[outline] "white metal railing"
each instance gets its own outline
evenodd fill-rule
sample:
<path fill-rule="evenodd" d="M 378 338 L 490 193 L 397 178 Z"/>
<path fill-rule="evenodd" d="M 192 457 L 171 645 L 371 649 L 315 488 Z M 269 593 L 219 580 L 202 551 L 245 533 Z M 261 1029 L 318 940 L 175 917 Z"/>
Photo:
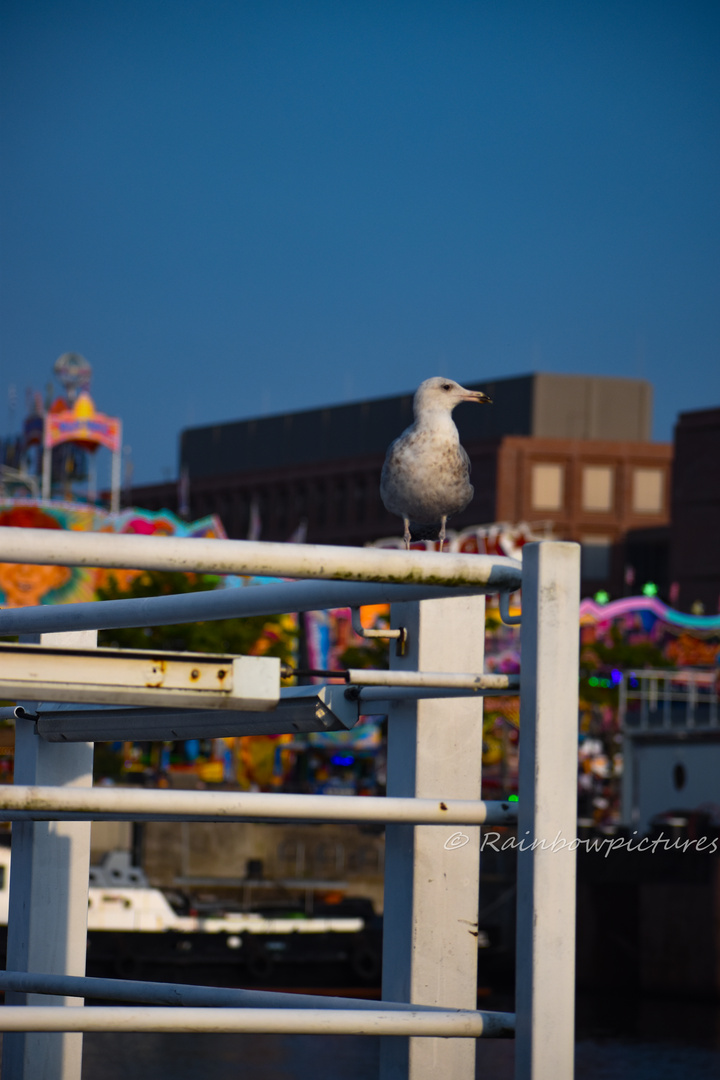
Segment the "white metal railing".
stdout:
<path fill-rule="evenodd" d="M 2 1030 L 6 1032 L 74 1032 L 105 1031 L 138 1032 L 319 1034 L 455 1038 L 506 1037 L 512 1034 L 512 1023 L 503 1019 L 508 1015 L 477 1011 L 451 1010 L 437 1012 L 365 1010 L 328 1010 L 324 1008 L 289 1009 L 188 1007 L 156 1007 L 150 1010 L 142 1006 L 95 1006 L 91 1008 L 67 1006 L 61 1010 L 51 1006 L 6 1006 L 2 1011 Z"/>
<path fill-rule="evenodd" d="M 716 683 L 717 676 L 713 670 L 681 669 L 644 669 L 623 672 L 619 684 L 619 723 L 628 735 L 662 733 L 697 728 L 701 730 L 716 729 L 720 726 L 720 705 Z"/>
<path fill-rule="evenodd" d="M 148 569 L 219 574 L 275 576 L 349 582 L 386 582 L 398 585 L 456 586 L 465 585 L 491 592 L 520 588 L 521 576 L 519 564 L 514 560 L 501 557 L 432 552 L 416 552 L 318 545 L 142 536 L 138 535 L 55 531 L 50 542 L 43 530 L 4 527 L 2 543 L 2 560 L 8 562 L 103 567 L 121 569 Z"/>
<path fill-rule="evenodd" d="M 0 814 L 14 820 L 8 956 L 9 976 L 38 971 L 56 977 L 84 975 L 90 817 L 144 815 L 222 820 L 278 819 L 297 815 L 307 820 L 382 820 L 387 822 L 383 998 L 407 1007 L 317 1007 L 173 1008 L 77 1007 L 84 980 L 58 992 L 62 1010 L 35 1004 L 41 987 L 8 990 L 0 1024 L 4 1031 L 3 1080 L 77 1080 L 80 1075 L 82 1030 L 300 1031 L 394 1035 L 382 1042 L 382 1080 L 474 1077 L 474 1038 L 512 1034 L 513 1017 L 476 1011 L 476 963 L 480 824 L 510 821 L 512 805 L 480 801 L 483 688 L 461 673 L 483 672 L 484 593 L 523 589 L 519 839 L 567 840 L 561 851 L 533 843 L 518 851 L 517 1079 L 572 1075 L 574 946 L 574 853 L 569 846 L 575 827 L 579 546 L 553 542 L 525 546 L 523 571 L 512 559 L 428 553 L 0 529 L 0 561 L 290 576 L 317 580 L 176 597 L 0 612 L 0 633 L 42 633 L 42 646 L 93 648 L 98 626 L 142 625 L 391 601 L 393 627 L 403 627 L 409 640 L 405 655 L 391 657 L 394 686 L 358 687 L 358 697 L 380 695 L 389 705 L 388 799 L 207 793 L 103 790 L 91 788 L 92 742 L 56 743 L 38 736 L 31 702 L 16 726 L 16 785 L 0 791 Z"/>
<path fill-rule="evenodd" d="M 123 820 L 207 819 L 217 821 L 292 821 L 363 823 L 398 823 L 416 825 L 510 825 L 517 819 L 517 808 L 513 803 L 500 801 L 406 798 L 368 796 L 354 799 L 346 796 L 197 791 L 99 787 L 95 788 L 13 785 L 0 788 L 0 820 L 83 820 L 110 815 L 122 816 Z"/>

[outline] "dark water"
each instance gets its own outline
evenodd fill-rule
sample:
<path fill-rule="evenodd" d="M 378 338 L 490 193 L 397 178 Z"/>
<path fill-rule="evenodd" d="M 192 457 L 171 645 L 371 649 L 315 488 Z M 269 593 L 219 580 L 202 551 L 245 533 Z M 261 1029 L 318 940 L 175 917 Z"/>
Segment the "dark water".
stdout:
<path fill-rule="evenodd" d="M 343 1036 L 211 1035 L 90 1033 L 85 1035 L 82 1080 L 192 1080 L 240 1080 L 372 1080 L 378 1076 L 379 1039 L 369 1037 Z"/>
<path fill-rule="evenodd" d="M 362 1080 L 376 1080 L 378 1073 L 379 1039 L 349 1036 L 194 1035 L 92 1033 L 85 1036 L 83 1080 L 188 1080 L 239 1080 Z M 720 1080 L 720 1005 L 707 1003 L 595 999 L 582 1001 L 578 1009 L 575 1080 Z M 513 1041 L 479 1041 L 477 1055 L 477 1080 L 512 1080 L 514 1059 Z"/>

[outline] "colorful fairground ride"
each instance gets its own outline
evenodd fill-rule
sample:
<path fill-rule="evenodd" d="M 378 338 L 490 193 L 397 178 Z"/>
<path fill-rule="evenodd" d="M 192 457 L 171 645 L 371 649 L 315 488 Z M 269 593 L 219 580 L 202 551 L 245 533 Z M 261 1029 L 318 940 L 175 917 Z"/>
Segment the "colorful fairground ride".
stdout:
<path fill-rule="evenodd" d="M 97 411 L 89 392 L 92 370 L 87 360 L 78 353 L 65 353 L 56 361 L 53 371 L 64 391 L 56 394 L 50 382 L 45 399 L 40 392 L 28 392 L 28 408 L 20 433 L 0 438 L 0 526 L 222 538 L 226 537 L 220 520 L 214 514 L 195 522 L 185 522 L 166 509 L 156 513 L 129 507 L 121 510 L 122 460 L 122 420 Z M 121 585 L 135 573 L 85 568 L 2 563 L 0 567 L 0 606 L 15 607 L 39 604 L 76 602 L 96 599 L 111 573 L 122 577 Z M 105 450 L 111 454 L 110 502 L 98 497 L 98 456 Z"/>
<path fill-rule="evenodd" d="M 64 391 L 55 395 L 51 383 L 45 400 L 40 393 L 29 394 L 28 410 L 19 434 L 0 439 L 0 526 L 217 539 L 227 538 L 221 521 L 215 514 L 187 522 L 168 510 L 153 512 L 130 506 L 121 507 L 122 463 L 122 420 L 97 411 L 89 392 L 92 367 L 80 354 L 68 353 L 59 358 L 53 369 Z M 286 762 L 274 741 L 246 746 L 235 740 L 198 740 L 176 744 L 131 743 L 102 748 L 95 754 L 98 780 L 156 782 L 174 771 L 185 781 L 188 770 L 202 783 L 276 784 L 279 766 Z M 83 602 L 130 596 L 155 595 L 161 591 L 243 587 L 255 581 L 235 576 L 182 575 L 154 575 L 135 570 L 0 562 L 0 608 Z M 278 620 L 256 621 L 239 643 L 225 623 L 216 625 L 219 652 L 232 640 L 236 651 L 262 652 L 293 639 L 293 627 Z M 11 780 L 15 736 L 10 721 L 0 725 L 0 784 Z M 98 456 L 108 450 L 111 456 L 110 501 L 98 498 Z M 162 626 L 147 644 L 122 642 L 127 647 L 179 648 L 189 646 L 162 637 Z M 194 651 L 209 650 L 200 633 L 193 641 Z M 100 637 L 101 644 L 113 644 L 106 638 Z"/>
<path fill-rule="evenodd" d="M 28 411 L 19 434 L 5 438 L 0 445 L 0 492 L 2 496 L 41 498 L 46 501 L 54 499 L 98 505 L 98 453 L 103 447 L 111 453 L 110 511 L 117 513 L 120 505 L 122 461 L 122 421 L 97 411 L 89 391 L 93 368 L 79 353 L 69 352 L 60 356 L 54 366 L 54 373 L 63 388 L 63 393 L 55 395 L 52 382 L 48 384 L 45 401 L 40 393 L 28 393 Z"/>

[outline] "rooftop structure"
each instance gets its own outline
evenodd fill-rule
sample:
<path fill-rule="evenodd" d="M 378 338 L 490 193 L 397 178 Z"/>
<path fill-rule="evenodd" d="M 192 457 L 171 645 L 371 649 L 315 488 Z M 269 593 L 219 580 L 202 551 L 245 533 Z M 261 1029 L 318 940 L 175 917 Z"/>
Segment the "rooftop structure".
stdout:
<path fill-rule="evenodd" d="M 385 454 L 388 446 L 413 420 L 413 391 L 404 395 L 254 419 L 240 420 L 186 429 L 181 435 L 180 466 L 192 480 L 236 473 L 305 465 Z M 492 409 L 458 409 L 454 416 L 463 444 L 491 441 L 510 435 L 575 439 L 602 439 L 646 442 L 651 438 L 652 388 L 646 380 L 538 373 L 509 378 L 469 383 L 467 388 L 486 392 L 493 401 Z"/>

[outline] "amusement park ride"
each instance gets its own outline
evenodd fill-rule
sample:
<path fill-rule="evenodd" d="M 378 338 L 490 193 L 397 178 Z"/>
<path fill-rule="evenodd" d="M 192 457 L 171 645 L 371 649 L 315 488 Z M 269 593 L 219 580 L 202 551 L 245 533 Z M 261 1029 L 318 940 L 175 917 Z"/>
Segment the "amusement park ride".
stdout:
<path fill-rule="evenodd" d="M 130 505 L 121 510 L 122 466 L 122 420 L 97 411 L 89 392 L 92 370 L 90 364 L 76 352 L 60 355 L 53 369 L 64 391 L 57 395 L 49 383 L 44 402 L 41 392 L 28 392 L 28 409 L 19 434 L 0 437 L 0 526 L 48 529 L 69 532 L 131 533 L 213 538 L 226 536 L 220 520 L 214 513 L 193 522 L 184 521 L 168 510 L 149 512 Z M 0 608 L 97 600 L 99 589 L 108 583 L 108 577 L 86 568 L 32 565 L 18 562 L 0 564 Z M 109 499 L 105 480 L 99 494 L 98 463 L 101 448 L 110 451 L 112 464 Z M 115 573 L 116 579 L 126 581 L 127 575 Z"/>
<path fill-rule="evenodd" d="M 43 500 L 50 500 L 55 492 L 62 490 L 68 496 L 77 482 L 86 482 L 86 490 L 79 498 L 93 504 L 97 501 L 97 452 L 101 446 L 107 448 L 112 454 L 110 511 L 117 514 L 120 504 L 122 445 L 122 423 L 119 418 L 111 417 L 97 411 L 89 391 L 92 369 L 88 361 L 78 353 L 69 352 L 60 356 L 54 366 L 54 373 L 63 387 L 64 394 L 43 402 L 40 394 L 33 395 L 21 436 L 4 441 L 0 463 L 0 491 L 26 492 L 32 497 L 41 496 Z"/>

